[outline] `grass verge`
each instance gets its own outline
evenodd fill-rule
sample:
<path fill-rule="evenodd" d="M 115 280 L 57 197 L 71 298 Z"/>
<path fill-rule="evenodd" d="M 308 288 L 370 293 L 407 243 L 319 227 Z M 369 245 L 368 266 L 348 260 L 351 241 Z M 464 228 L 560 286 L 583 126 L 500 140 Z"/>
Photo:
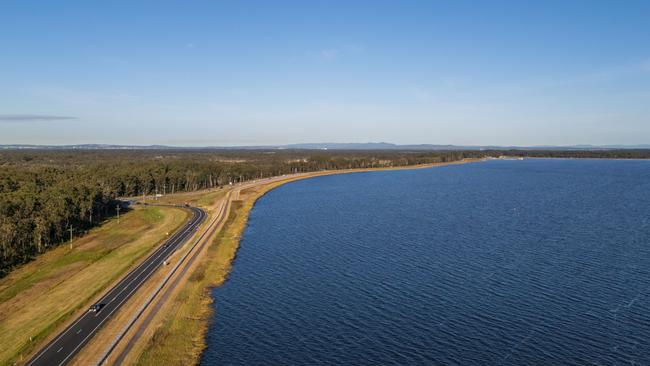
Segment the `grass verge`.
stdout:
<path fill-rule="evenodd" d="M 187 203 L 191 205 L 206 208 L 213 208 L 219 199 L 224 196 L 227 191 L 227 188 L 216 188 L 218 189 L 205 190 L 193 192 L 186 192 L 167 195 L 159 198 L 153 201 L 147 201 L 152 202 L 159 204 L 183 204 Z"/>
<path fill-rule="evenodd" d="M 119 225 L 114 218 L 92 230 L 86 235 L 73 241 L 71 250 L 68 245 L 62 245 L 40 256 L 35 260 L 16 269 L 0 281 L 0 364 L 10 364 L 23 361 L 24 357 L 48 340 L 54 332 L 71 320 L 73 315 L 88 306 L 94 298 L 124 274 L 140 259 L 154 247 L 166 238 L 166 232 L 172 232 L 187 220 L 188 214 L 185 210 L 147 206 L 134 209 L 122 216 Z"/>

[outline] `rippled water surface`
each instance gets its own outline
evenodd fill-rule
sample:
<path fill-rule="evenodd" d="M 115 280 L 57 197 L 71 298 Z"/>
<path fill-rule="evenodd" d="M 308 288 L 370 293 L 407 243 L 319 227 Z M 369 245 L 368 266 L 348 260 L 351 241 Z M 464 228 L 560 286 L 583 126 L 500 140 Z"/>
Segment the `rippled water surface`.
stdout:
<path fill-rule="evenodd" d="M 650 365 L 650 161 L 527 160 L 523 161 L 498 161 L 420 170 L 364 173 L 329 176 L 295 182 L 278 188 L 259 200 L 251 214 L 230 278 L 225 285 L 214 290 L 216 313 L 210 328 L 202 361 L 204 365 L 389 364 L 519 365 Z"/>

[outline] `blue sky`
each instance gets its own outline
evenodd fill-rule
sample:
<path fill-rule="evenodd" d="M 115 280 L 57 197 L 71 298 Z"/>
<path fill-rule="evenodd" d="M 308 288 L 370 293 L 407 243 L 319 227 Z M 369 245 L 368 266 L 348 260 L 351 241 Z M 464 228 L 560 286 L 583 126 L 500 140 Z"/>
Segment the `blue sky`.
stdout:
<path fill-rule="evenodd" d="M 51 144 L 94 143 L 194 145 L 222 145 L 384 141 L 400 143 L 535 145 L 550 144 L 650 144 L 650 2 L 646 1 L 297 1 L 126 1 L 90 2 L 21 0 L 0 2 L 0 144 L 21 143 Z"/>

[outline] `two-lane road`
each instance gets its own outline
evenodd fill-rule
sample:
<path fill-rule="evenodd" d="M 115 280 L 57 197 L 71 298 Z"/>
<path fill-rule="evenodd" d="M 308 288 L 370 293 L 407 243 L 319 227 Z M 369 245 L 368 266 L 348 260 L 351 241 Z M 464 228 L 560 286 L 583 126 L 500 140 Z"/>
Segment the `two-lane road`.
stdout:
<path fill-rule="evenodd" d="M 203 210 L 193 207 L 189 208 L 192 212 L 193 216 L 181 229 L 176 232 L 163 244 L 159 247 L 95 303 L 102 307 L 96 312 L 86 312 L 78 318 L 47 345 L 26 364 L 30 366 L 45 365 L 62 365 L 67 363 L 90 339 L 111 315 L 115 312 L 128 300 L 169 256 L 192 236 L 208 215 Z"/>

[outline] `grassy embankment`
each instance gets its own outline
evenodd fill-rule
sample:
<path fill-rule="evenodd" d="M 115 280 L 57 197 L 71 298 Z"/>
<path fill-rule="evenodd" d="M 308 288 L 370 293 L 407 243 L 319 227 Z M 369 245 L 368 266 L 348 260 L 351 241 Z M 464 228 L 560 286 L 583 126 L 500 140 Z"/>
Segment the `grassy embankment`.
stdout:
<path fill-rule="evenodd" d="M 268 191 L 284 182 L 253 187 L 242 191 L 238 200 L 233 201 L 228 219 L 225 225 L 208 248 L 207 252 L 190 276 L 188 281 L 179 294 L 172 299 L 173 303 L 164 317 L 161 326 L 157 328 L 136 361 L 138 365 L 159 365 L 161 361 L 171 365 L 184 365 L 196 363 L 204 347 L 204 335 L 210 318 L 212 314 L 210 289 L 221 284 L 225 281 L 230 270 L 231 263 L 235 256 L 239 245 L 239 239 L 246 225 L 248 214 L 257 199 Z"/>
<path fill-rule="evenodd" d="M 147 202 L 152 202 L 158 204 L 182 204 L 187 203 L 191 205 L 210 209 L 214 205 L 216 201 L 224 195 L 227 189 L 223 188 L 219 188 L 206 191 L 201 191 L 177 193 L 164 196 L 154 200 L 148 199 Z"/>
<path fill-rule="evenodd" d="M 116 281 L 147 253 L 166 238 L 166 232 L 172 232 L 185 222 L 189 214 L 185 210 L 174 208 L 161 208 L 148 206 L 135 208 L 122 216 L 119 226 L 116 219 L 109 220 L 86 235 L 73 241 L 73 250 L 66 244 L 43 254 L 33 261 L 18 268 L 0 281 L 0 364 L 9 364 L 22 360 L 39 345 L 47 341 L 95 300 L 108 286 Z"/>

